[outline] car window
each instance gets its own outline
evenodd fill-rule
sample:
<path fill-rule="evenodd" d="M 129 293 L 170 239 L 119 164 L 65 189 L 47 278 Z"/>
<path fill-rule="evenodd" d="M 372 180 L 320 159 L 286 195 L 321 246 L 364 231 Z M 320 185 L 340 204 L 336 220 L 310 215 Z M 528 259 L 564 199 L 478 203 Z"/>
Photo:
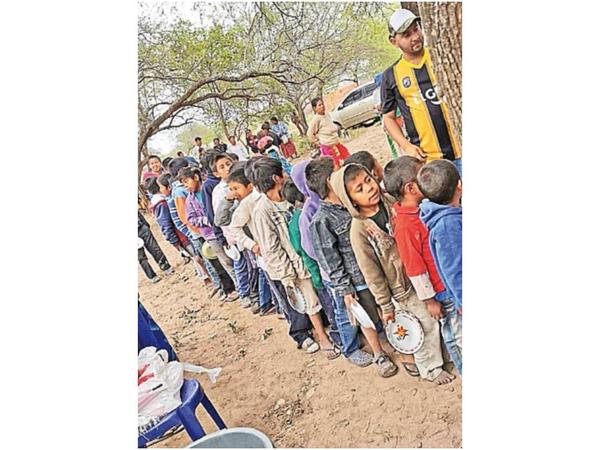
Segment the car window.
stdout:
<path fill-rule="evenodd" d="M 359 89 L 349 94 L 343 102 L 341 106 L 346 107 L 355 102 L 361 99 L 361 90 Z"/>
<path fill-rule="evenodd" d="M 367 85 L 363 88 L 365 93 L 364 97 L 367 97 L 371 95 L 375 91 L 377 87 L 375 83 L 370 83 L 372 84 Z"/>

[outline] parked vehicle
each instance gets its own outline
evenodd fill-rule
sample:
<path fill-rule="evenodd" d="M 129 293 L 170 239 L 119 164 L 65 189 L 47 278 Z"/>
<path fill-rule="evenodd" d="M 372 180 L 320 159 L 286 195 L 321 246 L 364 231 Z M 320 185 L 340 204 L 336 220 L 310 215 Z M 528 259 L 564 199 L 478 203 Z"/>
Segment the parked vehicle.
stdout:
<path fill-rule="evenodd" d="M 349 92 L 339 104 L 332 110 L 330 114 L 333 121 L 337 125 L 342 129 L 348 129 L 369 122 L 373 123 L 380 117 L 374 108 L 373 93 L 376 88 L 375 83 L 370 82 L 360 86 Z"/>

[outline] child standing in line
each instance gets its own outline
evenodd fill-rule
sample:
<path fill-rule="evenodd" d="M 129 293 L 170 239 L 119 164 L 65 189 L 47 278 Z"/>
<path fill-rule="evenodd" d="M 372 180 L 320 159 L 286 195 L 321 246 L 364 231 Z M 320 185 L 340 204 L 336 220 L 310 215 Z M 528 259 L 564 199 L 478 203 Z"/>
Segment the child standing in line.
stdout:
<path fill-rule="evenodd" d="M 224 291 L 224 287 L 230 290 L 233 283 L 224 276 L 225 272 L 222 267 L 218 264 L 218 261 L 210 261 L 202 255 L 201 248 L 203 241 L 199 230 L 194 227 L 192 231 L 192 225 L 188 223 L 185 218 L 180 216 L 173 195 L 173 178 L 169 172 L 160 176 L 157 180 L 160 189 L 160 193 L 165 195 L 171 218 L 177 229 L 187 237 L 192 244 L 193 249 L 196 256 L 201 259 L 205 268 L 213 283 L 213 289 L 210 293 L 210 298 L 214 298 L 217 294 L 220 298 L 225 296 Z M 185 204 L 184 206 L 184 214 L 185 212 Z M 186 220 L 186 224 L 182 221 Z"/>
<path fill-rule="evenodd" d="M 301 242 L 299 223 L 301 208 L 304 202 L 304 197 L 293 182 L 289 179 L 284 182 L 282 189 L 282 196 L 293 206 L 292 215 L 288 225 L 288 230 L 291 244 L 296 252 L 301 258 L 310 274 L 312 284 L 316 292 L 324 312 L 331 326 L 330 337 L 335 345 L 331 350 L 322 348 L 327 354 L 327 359 L 336 359 L 341 353 L 340 348 L 342 347 L 341 340 L 335 322 L 335 318 L 333 310 L 333 299 L 323 284 L 320 275 L 320 271 L 317 262 L 308 256 L 301 246 Z"/>
<path fill-rule="evenodd" d="M 421 210 L 420 217 L 429 230 L 429 242 L 436 266 L 445 285 L 454 299 L 458 311 L 462 315 L 462 209 L 459 204 L 462 194 L 462 184 L 458 169 L 448 160 L 436 160 L 427 164 L 420 169 L 417 178 L 417 184 L 423 194 L 430 201 L 423 201 L 420 206 Z"/>
<path fill-rule="evenodd" d="M 215 226 L 220 227 L 227 242 L 226 253 L 232 254 L 232 256 L 228 255 L 232 260 L 240 298 L 240 305 L 244 308 L 248 308 L 253 307 L 253 301 L 251 298 L 251 274 L 249 269 L 250 264 L 243 252 L 243 247 L 237 245 L 235 238 L 230 231 L 227 225 L 224 225 L 217 220 L 216 213 L 221 207 L 225 207 L 228 200 L 233 199 L 231 195 L 226 181 L 234 161 L 237 156 L 227 153 L 221 156 L 215 156 L 212 169 L 214 174 L 221 180 L 214 188 L 212 194 L 213 222 Z M 258 312 L 258 308 L 254 308 L 254 312 Z"/>
<path fill-rule="evenodd" d="M 403 156 L 391 162 L 385 167 L 384 180 L 388 193 L 398 200 L 393 206 L 394 214 L 391 222 L 398 251 L 403 262 L 406 273 L 414 288 L 419 299 L 424 302 L 431 316 L 436 320 L 440 321 L 442 334 L 446 348 L 459 374 L 462 374 L 462 319 L 455 308 L 454 301 L 439 276 L 429 245 L 429 234 L 427 228 L 419 217 L 419 205 L 424 197 L 416 183 L 417 175 L 424 163 L 411 156 Z"/>
<path fill-rule="evenodd" d="M 260 253 L 258 245 L 253 238 L 256 233 L 252 219 L 252 213 L 260 194 L 246 176 L 247 171 L 251 172 L 251 167 L 259 158 L 254 157 L 242 164 L 236 166 L 231 170 L 227 180 L 232 195 L 239 203 L 235 209 L 226 206 L 217 212 L 216 220 L 227 224 L 237 242 L 241 244 L 253 258 L 255 262 Z M 273 303 L 269 280 L 266 274 L 257 264 L 252 264 L 257 266 L 258 274 L 259 315 L 263 316 L 274 313 L 276 308 Z"/>
<path fill-rule="evenodd" d="M 320 343 L 321 348 L 328 350 L 333 348 L 325 331 L 319 313 L 322 308 L 310 280 L 310 276 L 300 256 L 294 250 L 289 239 L 288 222 L 291 215 L 289 210 L 291 206 L 281 195 L 281 190 L 284 181 L 283 174 L 283 169 L 279 161 L 271 158 L 266 158 L 256 162 L 253 167 L 253 183 L 262 194 L 256 204 L 253 217 L 256 233 L 254 237 L 258 244 L 270 277 L 274 280 L 279 282 L 277 287 L 284 288 L 281 305 L 288 320 L 297 333 L 291 334 L 297 343 L 308 352 L 318 351 Z M 294 310 L 290 306 L 286 293 L 296 289 L 300 291 L 306 302 L 306 314 L 297 314 L 301 317 L 294 319 Z M 315 343 L 308 333 L 310 325 L 304 321 L 307 315 L 313 326 L 319 344 Z"/>
<path fill-rule="evenodd" d="M 186 215 L 186 219 L 192 229 L 195 244 L 197 251 L 201 252 L 201 246 L 207 241 L 214 251 L 216 239 L 215 233 L 209 223 L 199 198 L 202 184 L 200 173 L 200 169 L 186 167 L 179 172 L 179 177 L 188 192 L 185 203 Z M 223 288 L 224 299 L 222 295 L 221 300 L 229 302 L 235 301 L 240 296 L 235 290 L 233 280 L 227 272 L 220 274 L 221 284 Z"/>
<path fill-rule="evenodd" d="M 350 239 L 360 268 L 382 312 L 383 323 L 395 320 L 395 309 L 392 299 L 404 309 L 408 310 L 416 315 L 424 330 L 424 344 L 414 355 L 416 365 L 422 378 L 440 384 L 450 383 L 455 377 L 442 369 L 443 363 L 440 336 L 439 323 L 431 317 L 424 304 L 418 298 L 404 272 L 404 268 L 391 233 L 391 201 L 382 195 L 377 182 L 364 166 L 356 164 L 349 164 L 331 176 L 331 186 L 353 218 L 350 229 Z"/>
<path fill-rule="evenodd" d="M 352 218 L 331 187 L 329 180 L 333 173 L 334 163 L 331 158 L 323 157 L 311 161 L 306 168 L 307 186 L 319 195 L 322 201 L 310 225 L 310 232 L 314 249 L 319 264 L 329 281 L 325 281 L 333 296 L 337 323 L 342 335 L 344 357 L 361 368 L 375 363 L 379 375 L 383 377 L 393 376 L 397 371 L 397 367 L 383 350 L 376 329 L 360 326 L 362 331 L 375 355 L 372 355 L 360 349 L 357 327 L 350 327 L 349 317 L 352 305 L 356 302 L 365 310 L 374 324 L 380 323 L 377 311 L 377 306 L 357 262 L 350 240 L 350 225 Z"/>
<path fill-rule="evenodd" d="M 202 265 L 201 260 L 194 250 L 190 240 L 187 236 L 178 230 L 173 221 L 170 214 L 166 196 L 160 192 L 160 187 L 157 181 L 157 177 L 149 177 L 144 183 L 144 187 L 151 194 L 150 205 L 150 210 L 154 215 L 165 239 L 173 245 L 180 253 L 186 263 L 193 260 L 197 276 L 207 284 L 211 283 L 210 277 Z"/>

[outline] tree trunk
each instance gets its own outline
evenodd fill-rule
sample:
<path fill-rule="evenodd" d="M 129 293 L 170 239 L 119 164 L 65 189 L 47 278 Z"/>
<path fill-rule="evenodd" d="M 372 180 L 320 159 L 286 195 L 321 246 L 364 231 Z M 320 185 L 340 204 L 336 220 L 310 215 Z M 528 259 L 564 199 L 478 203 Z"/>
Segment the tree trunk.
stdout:
<path fill-rule="evenodd" d="M 454 130 L 460 146 L 462 146 L 462 2 L 420 2 L 419 7 L 426 44 L 429 49 L 438 84 L 439 92 L 438 94 L 447 106 L 450 118 L 450 125 Z"/>
<path fill-rule="evenodd" d="M 308 126 L 305 114 L 301 104 L 293 104 L 294 108 L 296 111 L 295 117 L 296 115 L 297 122 L 294 122 L 299 131 L 301 136 L 305 136 L 308 130 Z"/>

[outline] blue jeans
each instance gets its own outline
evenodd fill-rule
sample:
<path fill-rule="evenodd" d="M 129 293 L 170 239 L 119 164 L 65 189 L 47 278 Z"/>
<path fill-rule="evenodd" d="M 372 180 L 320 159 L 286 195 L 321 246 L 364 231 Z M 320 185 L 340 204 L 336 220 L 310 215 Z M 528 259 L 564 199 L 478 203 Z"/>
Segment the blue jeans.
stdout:
<path fill-rule="evenodd" d="M 334 319 L 340 336 L 343 355 L 347 358 L 353 353 L 360 348 L 358 334 L 359 328 L 352 325 L 350 322 L 344 302 L 343 297 L 335 295 L 330 282 L 323 280 L 324 284 L 329 291 L 333 300 L 334 312 Z"/>
<path fill-rule="evenodd" d="M 271 280 L 271 286 L 273 295 L 277 298 L 280 307 L 285 317 L 289 324 L 289 335 L 296 343 L 299 348 L 306 338 L 310 337 L 309 331 L 311 328 L 311 322 L 306 314 L 301 314 L 296 311 L 289 305 L 284 286 L 280 281 Z"/>
<path fill-rule="evenodd" d="M 271 289 L 267 278 L 265 274 L 262 269 L 258 269 L 258 282 L 259 300 L 259 304 L 261 311 L 266 311 L 273 306 Z"/>
<path fill-rule="evenodd" d="M 458 158 L 460 159 L 454 159 L 456 160 L 452 161 L 453 163 L 457 168 L 462 179 L 462 158 Z"/>
<path fill-rule="evenodd" d="M 336 324 L 335 319 L 334 307 L 333 303 L 333 299 L 328 289 L 326 287 L 319 289 L 315 289 L 316 292 L 324 312 L 327 318 L 331 325 L 329 335 L 334 344 L 338 347 L 342 349 L 342 343 L 339 331 Z"/>
<path fill-rule="evenodd" d="M 241 297 L 249 297 L 250 293 L 250 281 L 249 266 L 243 253 L 241 253 L 241 257 L 237 261 L 233 260 L 233 265 L 236 279 L 237 283 L 238 292 Z"/>
<path fill-rule="evenodd" d="M 462 316 L 457 312 L 453 298 L 447 298 L 443 300 L 437 300 L 441 303 L 444 313 L 444 317 L 440 320 L 441 326 L 441 333 L 448 353 L 459 374 L 462 375 Z"/>

